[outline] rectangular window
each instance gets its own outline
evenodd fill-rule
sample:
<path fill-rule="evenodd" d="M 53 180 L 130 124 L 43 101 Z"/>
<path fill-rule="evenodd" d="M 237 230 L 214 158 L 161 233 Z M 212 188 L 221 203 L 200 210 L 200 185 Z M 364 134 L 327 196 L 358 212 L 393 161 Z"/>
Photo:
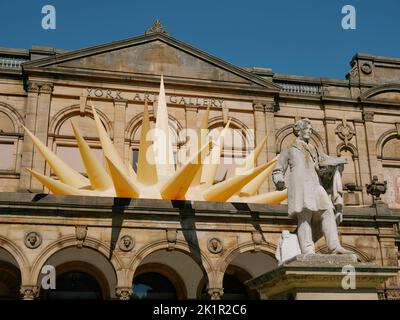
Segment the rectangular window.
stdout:
<path fill-rule="evenodd" d="M 215 178 L 215 182 L 219 182 L 227 179 L 232 177 L 235 173 L 235 169 L 237 166 L 237 162 L 233 156 L 231 155 L 225 155 L 220 158 L 220 163 L 217 170 Z"/>
<path fill-rule="evenodd" d="M 132 165 L 135 172 L 137 172 L 138 159 L 139 155 L 139 150 L 137 149 L 133 149 L 133 158 Z"/>
<path fill-rule="evenodd" d="M 79 172 L 83 174 L 87 173 L 86 172 L 79 150 L 79 148 L 75 146 L 66 146 L 58 145 L 57 148 L 57 155 L 64 161 L 74 169 Z M 104 165 L 104 160 L 103 153 L 101 149 L 91 148 L 92 153 L 93 153 L 100 162 L 100 163 Z"/>
<path fill-rule="evenodd" d="M 382 195 L 383 200 L 388 203 L 389 207 L 396 208 L 400 208 L 400 167 L 393 166 L 385 166 L 383 167 L 384 173 L 384 178 L 387 182 L 387 189 L 386 194 Z"/>
<path fill-rule="evenodd" d="M 15 146 L 13 142 L 10 142 L 0 141 L 0 170 L 12 170 L 14 169 L 15 151 Z"/>

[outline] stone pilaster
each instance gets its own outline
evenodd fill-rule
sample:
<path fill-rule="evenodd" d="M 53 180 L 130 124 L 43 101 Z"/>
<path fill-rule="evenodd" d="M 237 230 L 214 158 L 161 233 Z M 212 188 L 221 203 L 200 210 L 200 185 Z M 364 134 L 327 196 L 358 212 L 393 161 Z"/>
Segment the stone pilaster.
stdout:
<path fill-rule="evenodd" d="M 334 118 L 325 118 L 324 122 L 325 126 L 326 133 L 327 149 L 328 155 L 333 156 L 337 156 L 336 151 L 337 146 L 335 130 L 336 130 L 336 119 Z"/>
<path fill-rule="evenodd" d="M 124 157 L 124 152 L 125 130 L 126 110 L 127 104 L 127 100 L 114 99 L 114 139 L 113 141 L 116 148 L 116 149 L 122 158 Z"/>
<path fill-rule="evenodd" d="M 267 133 L 266 122 L 265 107 L 265 103 L 261 101 L 253 101 L 254 115 L 254 121 L 255 147 L 260 143 Z M 257 161 L 257 164 L 259 164 L 267 162 L 267 151 L 265 146 L 262 152 L 261 152 Z M 260 193 L 268 191 L 267 183 L 264 183 L 260 189 Z M 266 145 L 267 147 L 270 136 L 269 136 Z"/>
<path fill-rule="evenodd" d="M 365 185 L 370 183 L 371 181 L 370 171 L 368 163 L 369 159 L 368 156 L 368 152 L 366 138 L 366 134 L 363 121 L 357 120 L 359 121 L 354 121 L 356 136 L 356 140 L 359 157 L 359 176 L 361 181 L 362 191 L 363 203 L 367 205 L 372 203 L 373 200 L 371 196 L 366 193 Z"/>
<path fill-rule="evenodd" d="M 265 106 L 265 113 L 266 131 L 266 135 L 268 136 L 266 144 L 267 161 L 270 161 L 276 157 L 276 148 L 275 123 L 274 114 L 275 110 L 274 101 L 269 101 Z M 275 189 L 274 185 L 272 181 L 272 176 L 270 175 L 267 181 L 267 189 L 264 189 L 264 191 L 274 191 Z M 263 162 L 259 161 L 259 165 Z M 262 189 L 261 187 L 261 191 L 263 191 Z"/>
<path fill-rule="evenodd" d="M 365 125 L 365 129 L 367 140 L 367 146 L 369 163 L 370 169 L 370 177 L 377 175 L 379 180 L 383 181 L 384 177 L 383 173 L 383 169 L 378 161 L 377 156 L 377 150 L 376 145 L 377 143 L 374 128 L 374 111 L 363 111 L 363 117 Z"/>
<path fill-rule="evenodd" d="M 47 145 L 48 132 L 51 97 L 53 89 L 53 84 L 44 82 L 29 82 L 27 90 L 28 92 L 25 121 L 25 126 L 41 141 Z M 32 141 L 25 134 L 22 150 L 21 168 L 31 168 L 36 171 L 44 174 L 46 165 L 45 160 L 38 150 L 34 148 Z M 22 191 L 30 190 L 36 192 L 42 192 L 43 187 L 37 180 L 33 179 L 30 173 L 22 169 L 19 188 Z"/>
<path fill-rule="evenodd" d="M 186 129 L 191 130 L 196 130 L 199 126 L 199 122 L 202 121 L 203 113 L 200 116 L 198 113 L 198 107 L 193 105 L 186 105 L 185 107 L 186 121 Z M 194 151 L 197 150 L 200 137 L 196 135 L 196 139 L 193 139 L 195 138 L 191 136 L 189 142 L 189 144 L 181 147 L 182 151 L 182 152 L 186 152 L 187 159 L 190 159 L 193 155 L 194 157 Z M 184 149 L 187 148 L 186 150 Z"/>

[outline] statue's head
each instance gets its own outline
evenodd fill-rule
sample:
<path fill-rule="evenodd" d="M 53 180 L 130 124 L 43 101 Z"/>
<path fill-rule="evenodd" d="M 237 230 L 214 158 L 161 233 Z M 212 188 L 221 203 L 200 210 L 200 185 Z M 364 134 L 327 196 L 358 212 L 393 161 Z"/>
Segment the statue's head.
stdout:
<path fill-rule="evenodd" d="M 312 125 L 311 127 L 311 122 L 308 118 L 304 118 L 304 119 L 299 120 L 294 124 L 293 129 L 293 133 L 294 133 L 296 137 L 298 137 L 307 142 L 309 141 L 313 132 Z"/>

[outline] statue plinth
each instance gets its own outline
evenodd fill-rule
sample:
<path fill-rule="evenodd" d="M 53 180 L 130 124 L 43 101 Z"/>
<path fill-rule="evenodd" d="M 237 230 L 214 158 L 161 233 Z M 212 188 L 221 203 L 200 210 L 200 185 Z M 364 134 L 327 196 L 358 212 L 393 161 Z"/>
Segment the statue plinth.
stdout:
<path fill-rule="evenodd" d="M 275 269 L 262 275 L 247 281 L 246 285 L 252 289 L 257 289 L 261 295 L 273 300 L 287 300 L 291 299 L 302 300 L 378 300 L 377 287 L 392 277 L 396 276 L 400 268 L 396 267 L 386 267 L 379 266 L 373 263 L 363 263 L 357 262 L 357 257 L 353 254 L 332 255 L 322 254 L 314 254 L 310 255 L 299 255 L 291 259 Z"/>

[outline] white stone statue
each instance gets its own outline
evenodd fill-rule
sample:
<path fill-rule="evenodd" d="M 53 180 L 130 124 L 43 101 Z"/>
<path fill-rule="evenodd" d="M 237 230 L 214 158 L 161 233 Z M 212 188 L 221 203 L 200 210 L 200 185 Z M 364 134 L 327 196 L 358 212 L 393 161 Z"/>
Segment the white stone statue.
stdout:
<path fill-rule="evenodd" d="M 296 234 L 292 234 L 287 230 L 283 230 L 280 239 L 279 239 L 277 247 L 275 256 L 278 261 L 278 265 L 282 265 L 283 263 L 300 254 L 301 254 L 301 248 L 300 250 L 298 239 Z"/>
<path fill-rule="evenodd" d="M 291 147 L 282 151 L 279 156 L 273 174 L 273 181 L 278 190 L 285 190 L 285 171 L 289 169 L 288 184 L 288 212 L 290 217 L 297 218 L 298 225 L 297 234 L 302 254 L 315 254 L 314 242 L 324 235 L 329 252 L 336 254 L 351 253 L 341 246 L 338 236 L 336 217 L 340 222 L 343 206 L 340 171 L 346 161 L 340 158 L 328 156 L 309 143 L 312 133 L 312 127 L 309 119 L 301 119 L 295 123 L 293 130 L 297 138 Z"/>

